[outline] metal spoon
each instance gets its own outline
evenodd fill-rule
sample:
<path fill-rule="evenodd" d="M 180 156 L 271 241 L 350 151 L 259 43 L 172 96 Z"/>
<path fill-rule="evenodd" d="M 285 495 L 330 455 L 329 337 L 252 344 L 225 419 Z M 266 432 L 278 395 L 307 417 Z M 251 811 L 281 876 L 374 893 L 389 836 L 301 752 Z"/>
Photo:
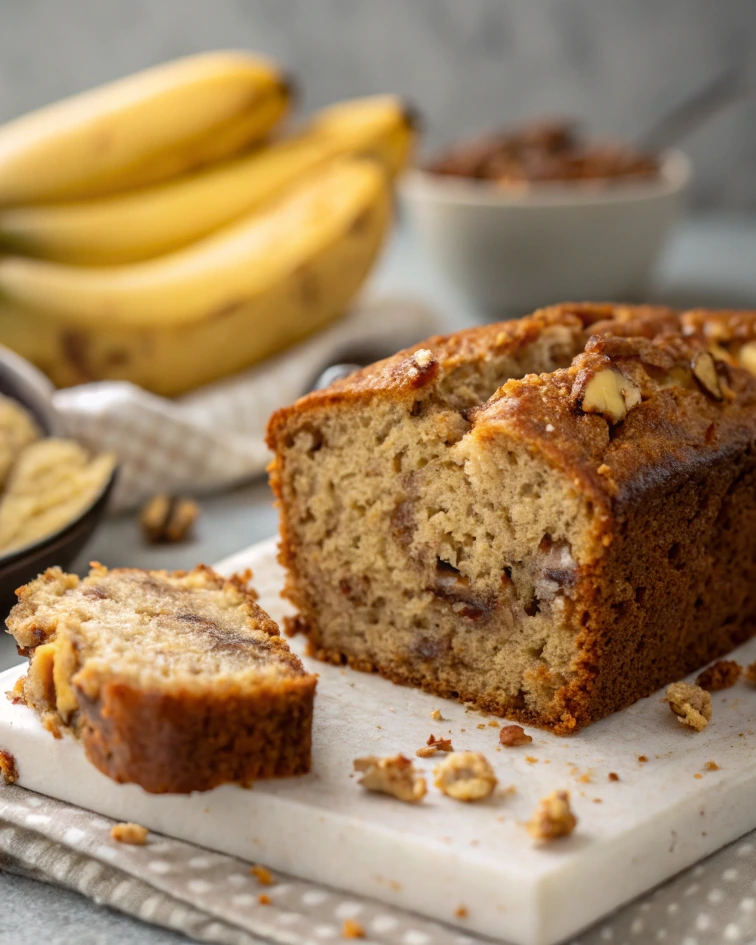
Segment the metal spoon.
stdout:
<path fill-rule="evenodd" d="M 638 140 L 640 150 L 650 153 L 659 153 L 674 145 L 698 128 L 720 111 L 737 100 L 748 97 L 753 90 L 744 63 L 727 70 L 716 77 L 672 109 Z"/>

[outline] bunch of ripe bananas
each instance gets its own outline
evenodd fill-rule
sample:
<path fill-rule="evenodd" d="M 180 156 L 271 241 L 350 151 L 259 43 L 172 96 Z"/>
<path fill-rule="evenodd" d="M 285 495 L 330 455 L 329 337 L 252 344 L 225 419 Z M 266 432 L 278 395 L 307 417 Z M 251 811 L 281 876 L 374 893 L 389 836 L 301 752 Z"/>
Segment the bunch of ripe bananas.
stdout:
<path fill-rule="evenodd" d="M 0 341 L 37 364 L 61 387 L 97 379 L 125 379 L 168 397 L 238 371 L 289 346 L 342 314 L 368 274 L 391 223 L 391 180 L 409 160 L 415 135 L 411 114 L 394 96 L 364 98 L 330 105 L 293 133 L 271 134 L 292 106 L 292 85 L 273 63 L 245 53 L 217 52 L 172 62 L 35 112 L 0 128 L 0 253 Z"/>

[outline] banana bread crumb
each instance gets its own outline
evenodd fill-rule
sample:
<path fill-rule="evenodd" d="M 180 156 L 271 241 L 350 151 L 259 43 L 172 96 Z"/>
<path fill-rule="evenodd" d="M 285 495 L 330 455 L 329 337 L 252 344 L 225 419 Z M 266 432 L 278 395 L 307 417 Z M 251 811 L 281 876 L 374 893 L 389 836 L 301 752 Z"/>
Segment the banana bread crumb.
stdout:
<path fill-rule="evenodd" d="M 264 866 L 257 864 L 250 868 L 249 873 L 254 876 L 261 885 L 268 886 L 275 884 L 275 880 L 269 870 Z"/>
<path fill-rule="evenodd" d="M 0 775 L 5 784 L 12 784 L 16 782 L 18 778 L 18 772 L 14 755 L 10 752 L 0 748 Z"/>
<path fill-rule="evenodd" d="M 346 919 L 343 921 L 342 932 L 342 936 L 347 939 L 357 939 L 365 937 L 365 931 L 362 925 L 353 919 Z"/>
<path fill-rule="evenodd" d="M 149 832 L 147 828 L 138 824 L 130 822 L 117 823 L 111 828 L 110 833 L 111 837 L 118 842 L 131 845 L 145 845 Z"/>
<path fill-rule="evenodd" d="M 699 686 L 683 682 L 676 682 L 668 686 L 665 699 L 669 704 L 671 709 L 677 716 L 680 722 L 691 727 L 696 731 L 702 731 L 708 724 L 712 717 L 712 705 L 710 693 Z"/>
<path fill-rule="evenodd" d="M 719 660 L 700 672 L 696 679 L 696 685 L 710 692 L 723 690 L 736 684 L 742 672 L 742 667 L 734 660 Z"/>

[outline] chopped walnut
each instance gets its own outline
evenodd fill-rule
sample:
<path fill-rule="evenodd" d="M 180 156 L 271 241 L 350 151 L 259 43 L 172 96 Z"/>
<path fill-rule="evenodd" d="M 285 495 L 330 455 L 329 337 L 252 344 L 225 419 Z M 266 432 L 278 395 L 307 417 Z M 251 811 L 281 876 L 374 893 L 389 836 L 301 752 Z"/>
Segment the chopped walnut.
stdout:
<path fill-rule="evenodd" d="M 121 843 L 133 845 L 146 845 L 149 830 L 145 827 L 135 823 L 126 822 L 116 824 L 110 829 L 110 834 L 113 839 Z"/>
<path fill-rule="evenodd" d="M 431 718 L 435 721 L 449 721 L 443 717 L 439 709 L 434 709 L 431 713 Z"/>
<path fill-rule="evenodd" d="M 586 413 L 598 413 L 613 425 L 623 421 L 630 410 L 641 402 L 641 390 L 635 383 L 613 366 L 608 366 L 596 371 L 586 378 L 580 378 L 576 392 L 578 406 Z"/>
<path fill-rule="evenodd" d="M 263 893 L 258 895 L 258 904 L 266 906 L 271 905 L 272 901 L 270 897 L 266 894 Z"/>
<path fill-rule="evenodd" d="M 461 905 L 456 908 L 454 915 L 458 918 L 461 919 L 466 919 L 469 913 L 467 907 L 463 905 Z"/>
<path fill-rule="evenodd" d="M 680 722 L 690 726 L 697 731 L 701 731 L 706 727 L 712 716 L 712 706 L 710 693 L 698 686 L 684 682 L 676 682 L 668 686 L 665 699 L 670 705 L 672 711 L 677 715 Z"/>
<path fill-rule="evenodd" d="M 744 672 L 744 677 L 749 683 L 756 684 L 756 661 L 747 666 Z"/>
<path fill-rule="evenodd" d="M 704 769 L 708 771 L 715 771 L 720 770 L 720 766 L 715 762 L 710 760 L 704 764 Z"/>
<path fill-rule="evenodd" d="M 696 685 L 710 692 L 722 690 L 735 685 L 741 675 L 742 667 L 736 662 L 732 660 L 718 660 L 699 674 L 696 680 Z"/>
<path fill-rule="evenodd" d="M 425 779 L 419 776 L 410 759 L 398 754 L 391 757 L 380 758 L 375 756 L 369 756 L 355 759 L 353 763 L 356 771 L 364 774 L 358 783 L 368 790 L 391 795 L 405 802 L 414 803 L 420 802 L 428 791 Z"/>
<path fill-rule="evenodd" d="M 356 939 L 365 937 L 365 931 L 361 924 L 354 920 L 348 918 L 343 921 L 342 930 L 342 936 L 347 939 Z"/>
<path fill-rule="evenodd" d="M 454 752 L 438 764 L 434 770 L 434 785 L 448 796 L 456 800 L 468 802 L 477 801 L 489 797 L 498 783 L 491 765 L 483 755 L 476 752 L 468 751 L 464 752 Z"/>
<path fill-rule="evenodd" d="M 259 884 L 266 886 L 275 885 L 275 881 L 269 870 L 264 866 L 257 864 L 250 868 L 249 873 L 255 877 Z"/>
<path fill-rule="evenodd" d="M 619 775 L 615 772 L 609 772 L 608 776 L 608 780 L 612 782 L 616 782 L 620 781 L 620 779 Z"/>
<path fill-rule="evenodd" d="M 154 497 L 143 508 L 140 515 L 140 523 L 144 537 L 150 544 L 175 543 L 187 540 L 199 515 L 199 506 L 193 500 L 161 494 Z"/>
<path fill-rule="evenodd" d="M 451 752 L 454 750 L 452 746 L 450 738 L 436 738 L 432 733 L 428 739 L 426 745 L 416 751 L 416 755 L 423 758 L 432 756 L 439 752 Z"/>
<path fill-rule="evenodd" d="M 722 389 L 716 367 L 715 361 L 710 352 L 704 351 L 698 353 L 695 357 L 692 363 L 692 371 L 693 375 L 703 392 L 717 401 L 721 401 L 723 397 Z"/>
<path fill-rule="evenodd" d="M 570 836 L 578 822 L 571 810 L 568 792 L 559 789 L 541 800 L 538 808 L 526 826 L 532 837 L 538 840 L 547 842 L 562 837 Z"/>
<path fill-rule="evenodd" d="M 0 749 L 0 775 L 5 784 L 12 784 L 16 782 L 18 778 L 18 772 L 15 759 L 12 753 L 6 750 Z"/>
<path fill-rule="evenodd" d="M 532 743 L 532 737 L 526 733 L 521 726 L 514 724 L 502 727 L 499 733 L 499 740 L 502 745 L 506 747 L 516 747 L 527 744 Z"/>

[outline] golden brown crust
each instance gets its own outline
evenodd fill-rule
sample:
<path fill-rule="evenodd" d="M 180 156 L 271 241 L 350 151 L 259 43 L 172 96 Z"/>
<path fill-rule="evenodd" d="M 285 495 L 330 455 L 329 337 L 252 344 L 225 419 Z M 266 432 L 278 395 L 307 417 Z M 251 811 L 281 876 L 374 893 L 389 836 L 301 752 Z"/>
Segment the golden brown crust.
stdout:
<path fill-rule="evenodd" d="M 191 571 L 142 571 L 138 569 L 108 569 L 94 562 L 89 576 L 83 580 L 53 568 L 18 591 L 19 602 L 8 617 L 8 628 L 31 661 L 23 691 L 24 700 L 50 725 L 71 731 L 82 743 L 89 761 L 117 782 L 134 782 L 150 793 L 184 793 L 207 790 L 221 784 L 306 773 L 310 768 L 311 730 L 316 681 L 279 636 L 278 627 L 255 602 L 256 594 L 247 587 L 248 574 L 224 578 L 202 564 Z"/>
<path fill-rule="evenodd" d="M 631 703 L 724 654 L 756 632 L 756 378 L 746 368 L 743 353 L 756 337 L 756 312 L 677 312 L 663 307 L 567 304 L 539 311 L 528 319 L 473 329 L 444 338 L 432 338 L 273 415 L 267 439 L 277 456 L 271 467 L 271 482 L 281 506 L 280 559 L 287 569 L 287 593 L 300 611 L 294 626 L 308 635 L 311 653 L 319 658 L 381 673 L 394 681 L 473 703 L 480 708 L 566 734 Z M 508 381 L 485 404 L 463 413 L 470 426 L 466 436 L 484 445 L 504 439 L 519 445 L 567 478 L 592 511 L 592 525 L 571 604 L 579 655 L 571 677 L 557 694 L 547 714 L 510 701 L 498 703 L 478 691 L 466 691 L 420 665 L 411 655 L 378 665 L 344 646 L 325 645 L 315 603 L 305 591 L 297 571 L 296 541 L 284 499 L 283 466 L 291 437 L 314 417 L 366 402 L 411 403 L 418 395 L 437 396 L 447 376 L 463 365 L 479 366 L 496 351 L 518 351 L 548 325 L 562 326 L 580 340 L 578 356 L 565 368 Z M 639 389 L 640 396 L 616 424 L 599 413 L 584 411 L 576 392 L 584 390 L 586 380 L 608 364 Z M 707 349 L 716 357 L 716 388 L 701 383 L 694 370 L 696 359 Z M 714 584 L 727 585 L 728 594 L 715 593 Z"/>
<path fill-rule="evenodd" d="M 150 793 L 185 793 L 208 790 L 224 783 L 250 784 L 255 780 L 304 774 L 310 770 L 311 734 L 315 677 L 307 676 L 284 680 L 276 690 L 264 690 L 252 697 L 247 693 L 204 694 L 146 692 L 118 682 L 106 683 L 96 701 L 82 697 L 79 736 L 89 760 L 102 772 L 120 783 L 137 783 Z"/>

